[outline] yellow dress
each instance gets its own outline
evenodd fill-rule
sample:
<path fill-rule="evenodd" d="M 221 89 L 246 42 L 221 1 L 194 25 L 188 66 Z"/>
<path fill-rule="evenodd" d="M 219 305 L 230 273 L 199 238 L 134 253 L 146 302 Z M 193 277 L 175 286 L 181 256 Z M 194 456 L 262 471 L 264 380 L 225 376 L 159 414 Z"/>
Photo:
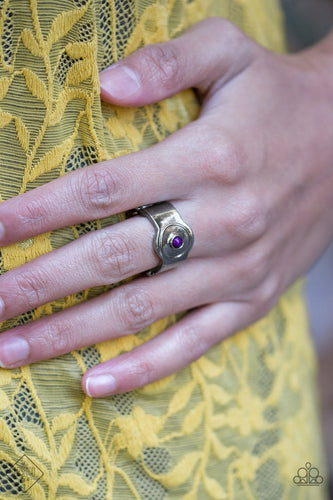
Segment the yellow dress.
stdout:
<path fill-rule="evenodd" d="M 94 400 L 83 393 L 80 383 L 82 375 L 88 368 L 132 349 L 156 335 L 177 319 L 174 315 L 138 333 L 98 344 L 46 361 L 11 370 L 0 369 L 0 498 L 123 500 L 136 499 L 156 500 L 183 499 L 271 500 L 324 499 L 327 477 L 322 452 L 315 381 L 316 365 L 303 298 L 302 283 L 298 282 L 289 289 L 266 317 L 233 337 L 213 347 L 201 358 L 177 373 L 137 390 Z M 195 118 L 199 111 L 194 91 L 188 90 L 157 104 L 136 108 L 122 108 L 100 103 L 98 72 L 143 45 L 171 39 L 202 18 L 215 15 L 228 17 L 259 42 L 272 50 L 285 51 L 282 15 L 275 0 L 1 0 L 0 97 L 0 201 L 30 190 L 68 172 L 90 164 L 149 147 Z M 1 249 L 1 274 L 88 232 L 122 220 L 125 215 L 119 215 L 54 231 Z M 2 331 L 66 308 L 101 293 L 111 287 L 96 287 L 45 305 L 0 325 Z M 309 462 L 320 471 L 325 483 L 316 487 L 297 486 L 293 481 L 298 469 Z"/>

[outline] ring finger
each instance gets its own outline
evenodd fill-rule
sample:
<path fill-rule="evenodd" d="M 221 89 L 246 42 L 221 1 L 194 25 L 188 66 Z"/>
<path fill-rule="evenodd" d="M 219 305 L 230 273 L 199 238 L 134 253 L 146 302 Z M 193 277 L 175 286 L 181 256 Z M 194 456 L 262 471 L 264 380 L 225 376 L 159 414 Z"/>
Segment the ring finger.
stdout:
<path fill-rule="evenodd" d="M 10 271 L 0 277 L 0 320 L 5 320 L 44 304 L 88 288 L 116 283 L 157 266 L 159 259 L 153 249 L 154 229 L 150 221 L 142 217 L 134 217 L 112 226 L 104 228 L 86 235 L 53 251 L 41 256 L 26 264 Z M 198 246 L 193 251 L 193 257 L 199 254 Z M 181 202 L 177 206 L 187 204 Z"/>
<path fill-rule="evenodd" d="M 153 249 L 152 242 L 154 235 L 154 229 L 150 221 L 142 217 L 133 217 L 117 224 L 88 234 L 60 248 L 41 256 L 26 264 L 10 271 L 0 277 L 0 321 L 5 320 L 44 304 L 92 287 L 116 283 L 157 266 L 159 260 Z M 195 236 L 194 246 L 190 253 L 189 258 L 202 257 L 216 257 L 225 242 L 222 242 L 218 230 L 209 227 L 205 219 L 205 214 L 195 208 L 195 202 L 188 201 L 184 202 L 174 202 L 180 213 L 193 229 Z"/>

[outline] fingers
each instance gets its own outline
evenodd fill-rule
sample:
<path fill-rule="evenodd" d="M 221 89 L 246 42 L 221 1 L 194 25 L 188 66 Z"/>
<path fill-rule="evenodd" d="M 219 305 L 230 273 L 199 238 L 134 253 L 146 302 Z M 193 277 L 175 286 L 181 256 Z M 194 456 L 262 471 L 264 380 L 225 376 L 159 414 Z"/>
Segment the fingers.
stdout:
<path fill-rule="evenodd" d="M 151 222 L 144 217 L 136 216 L 119 223 L 90 233 L 33 260 L 0 276 L 0 322 L 47 303 L 92 287 L 118 283 L 125 279 L 153 268 L 160 262 L 153 248 L 155 230 Z M 256 249 L 255 242 L 263 235 L 265 228 L 255 206 L 236 198 L 237 202 L 227 196 L 220 213 L 215 208 L 218 202 L 209 192 L 207 198 L 200 198 L 201 203 L 188 201 L 171 201 L 187 223 L 191 226 L 195 236 L 189 259 L 202 258 L 208 259 L 212 258 L 219 259 L 218 265 L 221 267 L 224 279 L 226 278 L 224 268 L 236 265 L 240 274 L 245 265 L 251 267 L 251 274 L 260 278 L 264 275 L 266 258 L 265 247 Z M 229 264 L 235 250 L 238 264 Z M 230 290 L 230 282 L 225 286 L 226 291 Z"/>
<path fill-rule="evenodd" d="M 245 303 L 230 302 L 213 304 L 196 310 L 162 333 L 133 350 L 114 359 L 100 364 L 86 372 L 82 380 L 82 388 L 90 397 L 99 397 L 106 396 L 116 393 L 121 393 L 136 389 L 166 377 L 184 368 L 199 358 L 214 345 L 245 327 L 251 322 L 251 311 Z"/>
<path fill-rule="evenodd" d="M 153 249 L 152 243 L 154 232 L 153 226 L 148 220 L 141 217 L 136 217 L 117 224 L 88 234 L 60 248 L 39 257 L 24 265 L 9 271 L 0 277 L 0 297 L 2 301 L 2 309 L 0 313 L 0 322 L 39 306 L 74 293 L 96 286 L 100 286 L 115 283 L 154 267 L 158 264 L 159 260 Z"/>
<path fill-rule="evenodd" d="M 220 217 L 223 212 L 222 204 L 228 199 L 228 206 L 235 205 L 233 191 L 245 175 L 244 161 L 237 148 L 232 146 L 218 127 L 206 118 L 200 118 L 149 149 L 97 164 L 72 172 L 28 192 L 0 203 L 0 246 L 5 246 L 49 231 L 83 222 L 99 219 L 143 205 L 168 200 L 190 200 L 196 196 L 201 210 L 209 203 L 212 195 L 218 209 L 216 215 Z"/>
<path fill-rule="evenodd" d="M 121 105 L 138 106 L 156 102 L 171 96 L 186 88 L 195 87 L 204 94 L 218 81 L 222 85 L 243 70 L 250 62 L 254 48 L 257 45 L 234 25 L 221 17 L 216 17 L 203 20 L 195 24 L 181 36 L 170 41 L 146 46 L 106 69 L 100 73 L 100 80 L 101 96 L 103 100 Z"/>
<path fill-rule="evenodd" d="M 241 279 L 232 281 L 230 277 L 235 272 L 231 266 L 222 267 L 215 261 L 192 259 L 184 263 L 176 269 L 151 277 L 140 278 L 85 302 L 57 313 L 15 328 L 0 335 L 0 365 L 4 367 L 12 367 L 54 357 L 88 345 L 137 332 L 160 319 L 184 310 L 217 301 L 220 297 L 226 300 L 233 296 L 237 296 L 237 287 L 242 286 Z"/>
<path fill-rule="evenodd" d="M 171 135 L 164 141 L 146 150 L 96 164 L 65 175 L 33 190 L 0 203 L 0 246 L 5 246 L 45 232 L 83 222 L 102 218 L 146 204 L 185 197 L 194 182 L 189 172 L 188 158 L 190 154 L 191 144 L 194 138 L 192 131 L 183 129 Z M 185 168 L 178 168 L 181 164 Z"/>

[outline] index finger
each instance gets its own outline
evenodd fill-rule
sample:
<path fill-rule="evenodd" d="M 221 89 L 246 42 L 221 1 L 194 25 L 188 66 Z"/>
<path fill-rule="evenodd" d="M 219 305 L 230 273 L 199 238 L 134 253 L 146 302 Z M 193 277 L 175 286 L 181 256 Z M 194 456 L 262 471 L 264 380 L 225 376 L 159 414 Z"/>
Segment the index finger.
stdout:
<path fill-rule="evenodd" d="M 78 223 L 99 219 L 143 205 L 180 197 L 189 186 L 190 179 L 186 175 L 186 169 L 177 168 L 180 162 L 184 164 L 189 155 L 186 145 L 188 141 L 171 136 L 165 140 L 147 149 L 95 164 L 67 174 L 33 190 L 0 203 L 0 244 L 4 246 L 46 232 Z M 182 132 L 183 138 L 187 134 L 182 129 L 172 135 L 177 137 Z"/>

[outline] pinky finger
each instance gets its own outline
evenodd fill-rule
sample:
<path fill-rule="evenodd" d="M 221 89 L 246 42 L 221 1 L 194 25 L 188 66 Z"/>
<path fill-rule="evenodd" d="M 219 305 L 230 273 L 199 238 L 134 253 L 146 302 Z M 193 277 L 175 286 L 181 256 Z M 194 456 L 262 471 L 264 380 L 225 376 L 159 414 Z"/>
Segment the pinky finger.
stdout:
<path fill-rule="evenodd" d="M 178 322 L 160 334 L 131 351 L 99 365 L 86 372 L 82 379 L 82 388 L 90 397 L 102 397 L 117 393 L 121 393 L 136 389 L 166 377 L 184 368 L 199 358 L 214 345 L 247 326 L 255 320 L 251 316 L 251 309 L 249 305 L 243 302 L 227 302 L 212 304 L 193 310 Z"/>

